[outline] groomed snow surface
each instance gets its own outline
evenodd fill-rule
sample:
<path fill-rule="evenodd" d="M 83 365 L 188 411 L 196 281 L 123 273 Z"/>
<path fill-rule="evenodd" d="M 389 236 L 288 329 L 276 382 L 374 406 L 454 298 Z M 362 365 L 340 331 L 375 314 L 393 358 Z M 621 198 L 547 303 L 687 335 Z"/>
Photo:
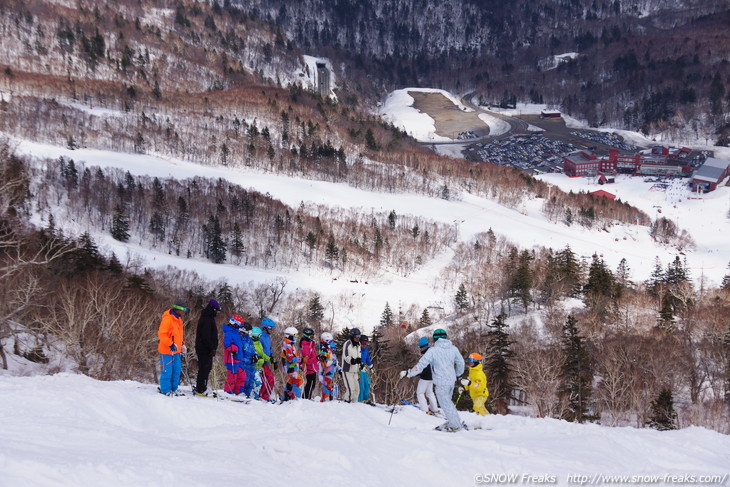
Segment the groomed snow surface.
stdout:
<path fill-rule="evenodd" d="M 396 90 L 389 94 L 380 110 L 380 114 L 385 120 L 389 121 L 417 140 L 423 142 L 449 142 L 453 139 L 435 134 L 435 120 L 427 114 L 413 107 L 415 100 L 407 92 L 439 93 L 447 98 L 462 111 L 473 111 L 462 104 L 456 96 L 444 90 L 424 88 L 407 88 Z"/>
<path fill-rule="evenodd" d="M 301 400 L 280 405 L 260 403 L 243 404 L 204 398 L 163 396 L 156 392 L 156 386 L 134 382 L 101 382 L 79 375 L 61 374 L 53 376 L 15 377 L 0 376 L 0 485 L 7 487 L 62 486 L 431 486 L 463 486 L 492 484 L 543 485 L 571 485 L 597 478 L 600 484 L 641 485 L 672 485 L 671 476 L 687 478 L 683 485 L 700 485 L 700 477 L 718 476 L 702 485 L 727 485 L 730 456 L 730 437 L 698 427 L 669 432 L 573 424 L 558 420 L 505 416 L 478 417 L 473 413 L 460 413 L 467 424 L 485 428 L 446 434 L 432 429 L 443 421 L 404 405 L 393 417 L 387 410 L 362 404 L 328 403 L 324 404 Z M 641 476 L 640 481 L 656 476 L 657 481 L 609 482 L 609 476 Z M 508 475 L 516 475 L 516 481 L 508 482 Z"/>

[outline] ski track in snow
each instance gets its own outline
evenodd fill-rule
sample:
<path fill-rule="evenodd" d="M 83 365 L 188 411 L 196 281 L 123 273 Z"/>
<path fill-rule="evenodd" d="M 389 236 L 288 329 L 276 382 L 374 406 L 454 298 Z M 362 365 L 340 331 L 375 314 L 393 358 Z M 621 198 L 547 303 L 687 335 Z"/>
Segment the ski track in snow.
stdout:
<path fill-rule="evenodd" d="M 475 485 L 475 475 L 504 474 L 555 476 L 554 485 L 568 485 L 568 475 L 727 475 L 730 458 L 730 437 L 697 427 L 670 432 L 573 424 L 558 420 L 494 415 L 483 418 L 469 412 L 459 413 L 468 425 L 490 428 L 443 434 L 432 429 L 443 421 L 404 405 L 393 417 L 386 409 L 335 402 L 323 404 L 301 400 L 276 406 L 257 402 L 248 405 L 202 398 L 160 396 L 154 386 L 131 381 L 100 382 L 81 375 L 59 374 L 54 376 L 10 377 L 0 375 L 0 417 L 4 421 L 0 433 L 0 477 L 3 487 L 108 485 L 121 486 L 295 485 L 303 487 L 329 485 L 374 486 L 448 486 Z"/>

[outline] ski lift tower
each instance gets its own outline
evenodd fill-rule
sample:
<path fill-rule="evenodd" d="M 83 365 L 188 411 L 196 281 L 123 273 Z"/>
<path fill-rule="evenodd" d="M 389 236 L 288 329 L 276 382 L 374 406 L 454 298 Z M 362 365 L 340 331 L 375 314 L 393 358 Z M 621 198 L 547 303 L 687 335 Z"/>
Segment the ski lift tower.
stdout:
<path fill-rule="evenodd" d="M 317 78 L 317 86 L 318 92 L 322 98 L 329 98 L 331 89 L 330 86 L 330 73 L 325 62 L 316 62 Z"/>

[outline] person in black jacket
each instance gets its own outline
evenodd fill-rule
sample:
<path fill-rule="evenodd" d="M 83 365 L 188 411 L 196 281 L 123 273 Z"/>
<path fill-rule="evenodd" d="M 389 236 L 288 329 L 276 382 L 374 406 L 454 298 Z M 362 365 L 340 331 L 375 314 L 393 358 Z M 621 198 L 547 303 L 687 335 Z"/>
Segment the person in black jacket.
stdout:
<path fill-rule="evenodd" d="M 206 395 L 208 378 L 212 367 L 212 363 L 218 346 L 218 329 L 215 319 L 217 313 L 221 308 L 219 304 L 215 299 L 211 299 L 202 312 L 198 322 L 195 346 L 196 353 L 198 357 L 198 373 L 195 393 L 201 395 Z"/>

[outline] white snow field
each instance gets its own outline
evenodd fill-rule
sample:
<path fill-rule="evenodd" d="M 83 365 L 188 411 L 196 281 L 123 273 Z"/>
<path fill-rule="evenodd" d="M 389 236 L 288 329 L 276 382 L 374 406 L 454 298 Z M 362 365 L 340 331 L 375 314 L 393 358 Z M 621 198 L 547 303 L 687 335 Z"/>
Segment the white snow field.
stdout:
<path fill-rule="evenodd" d="M 730 437 L 698 427 L 662 433 L 651 429 L 613 428 L 515 416 L 479 416 L 461 411 L 462 419 L 468 424 L 485 428 L 446 434 L 432 429 L 443 421 L 405 405 L 392 417 L 387 410 L 362 404 L 318 403 L 302 400 L 276 405 L 257 402 L 246 404 L 205 398 L 161 396 L 155 386 L 131 382 L 100 382 L 81 375 L 60 374 L 52 376 L 16 377 L 0 376 L 0 484 L 4 487 L 69 486 L 349 486 L 462 486 L 492 484 L 547 485 L 680 485 L 727 485 L 730 462 Z"/>

